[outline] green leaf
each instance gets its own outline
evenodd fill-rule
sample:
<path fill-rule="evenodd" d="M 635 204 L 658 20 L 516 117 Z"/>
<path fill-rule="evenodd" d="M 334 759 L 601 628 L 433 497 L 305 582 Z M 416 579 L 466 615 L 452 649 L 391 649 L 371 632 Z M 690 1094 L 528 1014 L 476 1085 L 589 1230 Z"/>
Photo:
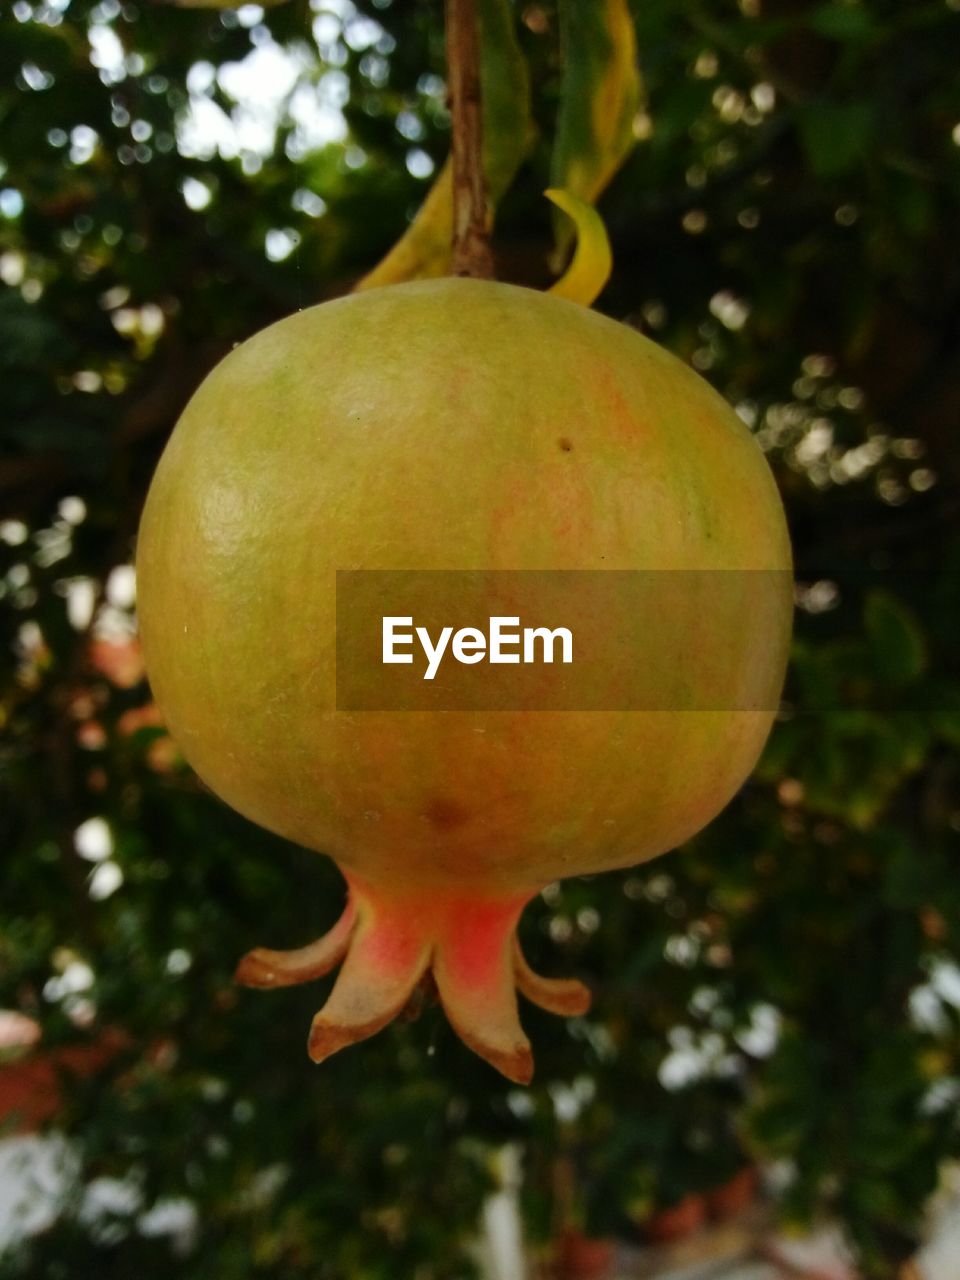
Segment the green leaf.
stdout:
<path fill-rule="evenodd" d="M 906 685 L 916 680 L 926 670 L 928 657 L 925 638 L 914 616 L 897 598 L 888 592 L 877 590 L 868 595 L 864 609 L 864 624 L 880 678 L 896 686 Z"/>
<path fill-rule="evenodd" d="M 849 171 L 870 151 L 874 134 L 874 115 L 871 103 L 865 100 L 846 103 L 830 102 L 809 103 L 800 110 L 798 120 L 800 135 L 814 174 L 819 177 L 832 177 Z"/>
<path fill-rule="evenodd" d="M 490 225 L 497 204 L 508 189 L 527 152 L 533 134 L 529 68 L 517 40 L 514 15 L 508 0 L 480 0 L 478 11 L 481 42 L 481 73 L 483 104 L 483 147 Z M 441 276 L 449 270 L 453 221 L 452 167 L 448 158 L 411 225 L 380 263 L 356 285 L 359 290 L 416 278 Z"/>
<path fill-rule="evenodd" d="M 932 682 L 926 691 L 925 707 L 929 708 L 927 714 L 931 732 L 954 748 L 960 748 L 960 688 L 948 681 L 938 680 Z"/>
<path fill-rule="evenodd" d="M 949 709 L 935 712 L 933 718 L 933 725 L 939 737 L 955 748 L 960 748 L 960 711 Z"/>
<path fill-rule="evenodd" d="M 564 70 L 561 101 L 551 168 L 551 186 L 563 189 L 588 204 L 593 204 L 622 164 L 635 143 L 634 123 L 641 96 L 635 27 L 625 0 L 561 0 L 560 9 Z M 561 259 L 570 246 L 574 230 L 566 218 L 558 217 L 555 223 L 557 254 Z"/>
<path fill-rule="evenodd" d="M 873 34 L 875 27 L 872 15 L 862 4 L 823 4 L 814 10 L 808 21 L 810 28 L 820 35 L 836 41 L 861 41 Z"/>

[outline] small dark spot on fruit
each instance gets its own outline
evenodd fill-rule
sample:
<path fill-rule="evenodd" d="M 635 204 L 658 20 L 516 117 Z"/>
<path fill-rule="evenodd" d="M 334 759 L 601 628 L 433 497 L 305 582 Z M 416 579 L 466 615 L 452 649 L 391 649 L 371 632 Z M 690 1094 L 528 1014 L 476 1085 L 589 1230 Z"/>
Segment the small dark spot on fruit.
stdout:
<path fill-rule="evenodd" d="M 469 811 L 456 801 L 442 798 L 437 798 L 429 802 L 425 810 L 425 815 L 432 825 L 438 830 L 450 830 L 463 825 L 469 817 Z"/>
<path fill-rule="evenodd" d="M 572 451 L 573 447 L 571 440 L 566 437 L 561 437 L 558 441 L 559 448 L 564 452 L 568 452 Z"/>

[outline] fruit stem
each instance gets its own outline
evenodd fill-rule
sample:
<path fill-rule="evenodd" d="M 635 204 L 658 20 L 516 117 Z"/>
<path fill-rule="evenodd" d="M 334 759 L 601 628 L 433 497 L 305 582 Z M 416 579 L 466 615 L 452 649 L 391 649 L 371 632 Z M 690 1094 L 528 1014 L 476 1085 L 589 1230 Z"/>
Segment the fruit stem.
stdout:
<path fill-rule="evenodd" d="M 493 274 L 493 261 L 488 238 L 486 184 L 483 162 L 482 109 L 478 26 L 475 0 L 445 0 L 448 95 L 451 114 L 453 194 L 452 270 L 454 275 L 490 279 Z"/>

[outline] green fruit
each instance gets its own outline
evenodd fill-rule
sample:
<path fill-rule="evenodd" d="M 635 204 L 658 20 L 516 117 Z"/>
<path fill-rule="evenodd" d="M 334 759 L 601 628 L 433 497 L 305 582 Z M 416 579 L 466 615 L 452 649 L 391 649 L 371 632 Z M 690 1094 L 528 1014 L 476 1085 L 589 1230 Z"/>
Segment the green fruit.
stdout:
<path fill-rule="evenodd" d="M 220 797 L 263 826 L 334 857 L 351 885 L 347 911 L 332 935 L 297 953 L 254 951 L 241 965 L 240 978 L 264 986 L 305 979 L 347 957 L 331 998 L 314 1022 L 310 1050 L 317 1059 L 381 1027 L 401 1009 L 428 968 L 453 1025 L 470 1045 L 514 1079 L 529 1078 L 531 1054 L 517 1019 L 515 985 L 548 1007 L 568 1012 L 586 1006 L 578 983 L 547 983 L 528 972 L 512 937 L 523 904 L 555 878 L 644 862 L 691 836 L 722 808 L 749 774 L 768 734 L 785 667 L 792 606 L 789 544 L 780 500 L 763 455 L 731 408 L 688 367 L 632 330 L 578 305 L 504 284 L 444 278 L 372 290 L 299 312 L 239 346 L 209 375 L 187 407 L 161 459 L 144 512 L 137 557 L 140 619 L 146 660 L 157 701 L 190 764 Z M 729 576 L 745 594 L 743 607 L 721 607 L 711 592 L 698 615 L 672 607 L 678 574 L 661 574 L 663 624 L 647 627 L 637 661 L 686 693 L 674 710 L 342 712 L 336 709 L 336 571 L 341 570 L 765 570 Z M 718 687 L 729 701 L 708 703 Z"/>

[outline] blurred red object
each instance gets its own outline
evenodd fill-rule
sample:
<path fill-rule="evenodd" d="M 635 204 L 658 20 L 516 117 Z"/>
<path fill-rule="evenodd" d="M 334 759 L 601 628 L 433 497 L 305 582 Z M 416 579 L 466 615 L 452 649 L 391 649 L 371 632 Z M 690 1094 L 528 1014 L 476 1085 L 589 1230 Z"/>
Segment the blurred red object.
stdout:
<path fill-rule="evenodd" d="M 602 1280 L 610 1275 L 614 1257 L 614 1246 L 612 1241 L 587 1237 L 576 1228 L 568 1227 L 562 1232 L 557 1243 L 554 1266 L 557 1280 Z"/>
<path fill-rule="evenodd" d="M 690 1194 L 671 1207 L 658 1211 L 645 1223 L 645 1231 L 649 1240 L 656 1243 L 669 1243 L 691 1234 L 703 1225 L 707 1216 L 707 1200 L 703 1194 Z"/>
<path fill-rule="evenodd" d="M 123 636 L 112 638 L 98 638 L 91 641 L 88 650 L 88 656 L 91 666 L 118 688 L 129 689 L 139 684 L 144 677 L 145 671 L 141 648 L 138 640 L 134 637 Z"/>
<path fill-rule="evenodd" d="M 726 1183 L 709 1191 L 706 1195 L 707 1207 L 711 1216 L 717 1218 L 728 1218 L 736 1215 L 750 1206 L 756 1197 L 759 1183 L 758 1171 L 753 1167 L 747 1167 L 739 1172 Z"/>
<path fill-rule="evenodd" d="M 88 1077 L 103 1068 L 128 1041 L 121 1031 L 105 1029 L 91 1042 L 47 1051 L 35 1049 L 19 1060 L 0 1067 L 0 1126 L 9 1132 L 28 1133 L 39 1129 L 57 1113 L 62 1103 L 64 1085 L 70 1076 Z M 39 1039 L 39 1026 L 37 1034 L 32 1043 Z"/>

